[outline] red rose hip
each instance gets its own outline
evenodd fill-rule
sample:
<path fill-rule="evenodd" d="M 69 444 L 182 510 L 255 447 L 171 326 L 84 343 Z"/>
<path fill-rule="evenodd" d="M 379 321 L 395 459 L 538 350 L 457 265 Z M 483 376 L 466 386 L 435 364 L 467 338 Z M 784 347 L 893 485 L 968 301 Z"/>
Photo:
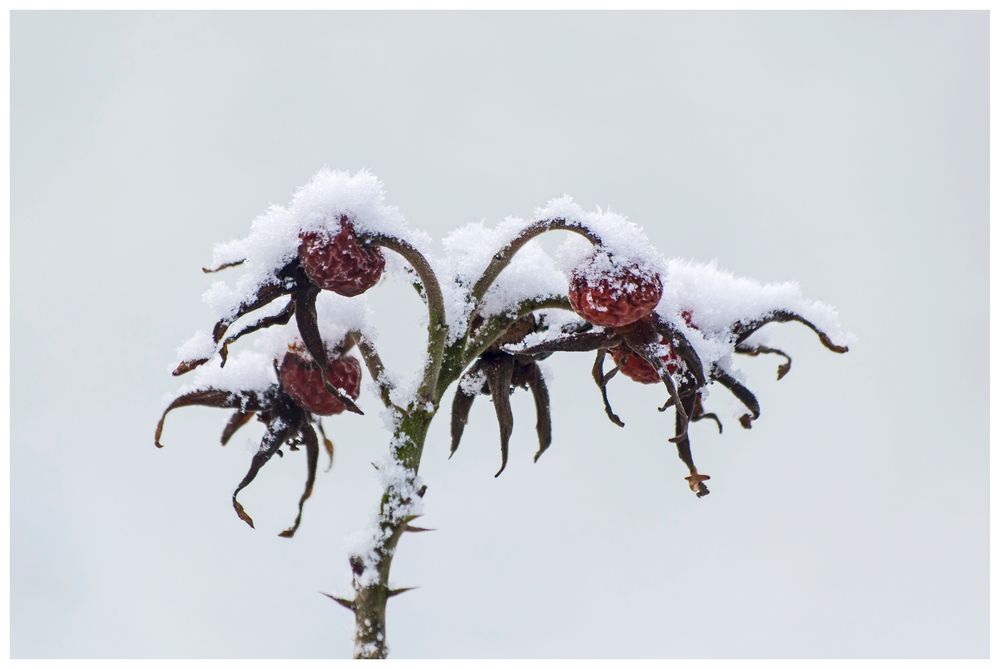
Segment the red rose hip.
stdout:
<path fill-rule="evenodd" d="M 634 352 L 620 346 L 610 350 L 610 354 L 622 374 L 640 383 L 649 384 L 657 383 L 661 381 L 656 369 L 640 356 Z M 664 363 L 669 373 L 674 374 L 679 369 L 680 357 L 671 349 L 668 353 L 660 358 Z"/>
<path fill-rule="evenodd" d="M 628 268 L 617 267 L 607 272 L 596 272 L 591 263 L 576 269 L 571 276 L 568 295 L 570 303 L 575 312 L 590 323 L 607 327 L 621 327 L 637 321 L 652 312 L 662 297 L 663 289 L 659 274 L 645 275 Z"/>
<path fill-rule="evenodd" d="M 292 399 L 306 410 L 319 415 L 333 415 L 345 411 L 345 405 L 333 395 L 326 390 L 319 366 L 311 359 L 298 350 L 290 349 L 283 358 L 279 371 L 281 387 Z M 340 389 L 353 400 L 358 398 L 360 390 L 361 366 L 357 359 L 351 356 L 335 357 L 331 354 L 326 377 L 333 386 Z"/>
<path fill-rule="evenodd" d="M 350 297 L 361 294 L 376 284 L 384 271 L 385 259 L 380 249 L 376 247 L 369 248 L 359 244 L 352 224 L 346 216 L 340 218 L 340 229 L 334 236 L 325 231 L 300 232 L 299 257 L 301 265 L 309 279 L 320 288 Z"/>

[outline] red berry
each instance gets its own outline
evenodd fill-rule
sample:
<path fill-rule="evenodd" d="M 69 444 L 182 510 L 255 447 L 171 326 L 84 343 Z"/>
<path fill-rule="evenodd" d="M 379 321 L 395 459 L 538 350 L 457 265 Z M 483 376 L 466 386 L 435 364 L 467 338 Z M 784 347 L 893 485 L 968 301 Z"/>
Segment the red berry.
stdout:
<path fill-rule="evenodd" d="M 585 265 L 573 272 L 570 281 L 568 298 L 574 311 L 587 321 L 597 325 L 609 327 L 621 327 L 632 323 L 651 313 L 662 297 L 663 289 L 659 275 L 644 275 L 627 268 L 618 267 L 609 272 L 595 278 L 592 266 Z"/>
<path fill-rule="evenodd" d="M 622 374 L 638 382 L 647 384 L 658 383 L 662 380 L 653 366 L 636 353 L 619 345 L 609 351 Z M 677 372 L 680 358 L 671 348 L 661 359 L 666 365 L 667 370 L 672 374 Z"/>
<path fill-rule="evenodd" d="M 299 256 L 302 267 L 311 281 L 320 288 L 350 297 L 361 294 L 376 284 L 384 271 L 385 259 L 378 247 L 367 248 L 359 244 L 352 224 L 346 216 L 340 218 L 341 229 L 334 236 L 325 231 L 300 232 Z"/>
<path fill-rule="evenodd" d="M 295 349 L 291 349 L 285 354 L 280 367 L 280 380 L 282 388 L 294 401 L 307 410 L 318 415 L 332 415 L 341 413 L 345 408 L 343 403 L 326 390 L 319 367 L 312 359 Z M 360 390 L 361 366 L 357 359 L 351 356 L 335 357 L 331 355 L 327 371 L 327 378 L 332 385 L 340 389 L 353 400 L 358 398 Z"/>

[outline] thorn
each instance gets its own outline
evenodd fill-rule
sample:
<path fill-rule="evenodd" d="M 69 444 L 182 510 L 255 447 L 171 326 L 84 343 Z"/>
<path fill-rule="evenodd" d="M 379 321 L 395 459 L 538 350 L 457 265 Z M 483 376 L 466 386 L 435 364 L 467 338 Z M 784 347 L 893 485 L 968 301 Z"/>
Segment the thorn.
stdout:
<path fill-rule="evenodd" d="M 320 592 L 320 594 L 324 595 L 338 604 L 352 611 L 355 611 L 355 606 L 353 601 L 349 599 L 341 597 L 336 596 L 325 592 Z"/>
<path fill-rule="evenodd" d="M 417 588 L 417 585 L 412 587 L 408 587 L 393 589 L 388 590 L 387 598 L 390 598 L 406 592 Z"/>
<path fill-rule="evenodd" d="M 435 531 L 435 528 L 426 528 L 408 525 L 404 528 L 404 532 L 422 532 Z"/>

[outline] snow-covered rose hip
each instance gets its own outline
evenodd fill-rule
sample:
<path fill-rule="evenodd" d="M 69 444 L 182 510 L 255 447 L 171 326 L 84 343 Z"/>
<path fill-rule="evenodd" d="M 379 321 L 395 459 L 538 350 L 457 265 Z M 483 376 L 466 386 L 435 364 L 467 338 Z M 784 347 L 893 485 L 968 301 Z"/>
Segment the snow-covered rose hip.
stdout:
<path fill-rule="evenodd" d="M 631 267 L 616 265 L 605 254 L 597 254 L 572 272 L 568 294 L 569 301 L 575 312 L 590 323 L 607 327 L 619 327 L 631 324 L 652 312 L 661 299 L 663 292 L 662 282 L 658 274 Z"/>
<path fill-rule="evenodd" d="M 342 413 L 346 408 L 343 402 L 326 390 L 319 366 L 301 350 L 292 347 L 285 355 L 281 363 L 279 371 L 281 387 L 298 404 L 314 414 L 327 416 Z M 327 380 L 335 387 L 341 390 L 352 399 L 357 399 L 360 391 L 361 367 L 357 359 L 351 356 L 338 356 L 330 351 L 327 372 Z"/>
<path fill-rule="evenodd" d="M 350 297 L 361 294 L 376 284 L 384 271 L 385 259 L 379 247 L 366 247 L 359 243 L 352 223 L 346 216 L 341 216 L 339 232 L 332 235 L 326 231 L 309 231 L 300 233 L 299 256 L 301 266 L 310 280 L 320 288 Z"/>

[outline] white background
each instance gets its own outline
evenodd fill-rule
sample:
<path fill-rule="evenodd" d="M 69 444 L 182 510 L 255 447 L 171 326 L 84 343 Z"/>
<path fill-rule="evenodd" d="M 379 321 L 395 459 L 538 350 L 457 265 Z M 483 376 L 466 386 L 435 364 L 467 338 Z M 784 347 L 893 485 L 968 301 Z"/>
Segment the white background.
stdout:
<path fill-rule="evenodd" d="M 655 411 L 663 391 L 618 380 L 611 391 L 627 430 L 607 423 L 589 378 L 590 356 L 553 358 L 555 444 L 535 466 L 532 402 L 519 392 L 511 465 L 497 481 L 496 427 L 487 402 L 476 407 L 460 453 L 447 462 L 447 419 L 436 422 L 425 454 L 428 524 L 440 531 L 405 538 L 393 568 L 395 583 L 422 587 L 391 602 L 388 631 L 395 656 L 550 657 L 982 657 L 987 651 L 986 299 L 987 253 L 987 17 L 985 13 L 741 14 L 197 14 L 16 14 L 12 22 L 13 258 L 12 297 L 12 649 L 15 657 L 324 657 L 350 654 L 350 616 L 316 592 L 348 590 L 343 537 L 364 523 L 378 495 L 369 463 L 384 451 L 386 436 L 375 416 L 328 421 L 339 450 L 335 469 L 319 479 L 299 534 L 292 542 L 275 536 L 293 516 L 305 469 L 300 453 L 270 465 L 244 498 L 258 522 L 253 532 L 236 519 L 228 500 L 256 444 L 250 431 L 224 450 L 216 444 L 226 414 L 205 408 L 179 411 L 167 426 L 164 451 L 151 447 L 161 397 L 178 385 L 166 372 L 175 346 L 212 319 L 198 297 L 211 281 L 199 272 L 214 242 L 243 235 L 254 215 L 288 195 L 320 166 L 374 169 L 408 218 L 436 237 L 464 221 L 520 215 L 566 191 L 586 206 L 608 205 L 641 222 L 663 253 L 706 260 L 763 280 L 796 279 L 808 294 L 835 304 L 860 341 L 847 356 L 835 356 L 791 324 L 778 337 L 796 360 L 790 376 L 775 384 L 773 360 L 744 362 L 765 414 L 749 433 L 730 420 L 722 437 L 703 422 L 694 431 L 697 462 L 713 476 L 712 495 L 699 501 L 685 488 L 683 467 L 666 442 L 673 421 Z M 406 327 L 420 307 L 409 288 L 389 284 L 376 295 L 385 358 L 407 366 L 420 348 L 420 334 Z"/>

